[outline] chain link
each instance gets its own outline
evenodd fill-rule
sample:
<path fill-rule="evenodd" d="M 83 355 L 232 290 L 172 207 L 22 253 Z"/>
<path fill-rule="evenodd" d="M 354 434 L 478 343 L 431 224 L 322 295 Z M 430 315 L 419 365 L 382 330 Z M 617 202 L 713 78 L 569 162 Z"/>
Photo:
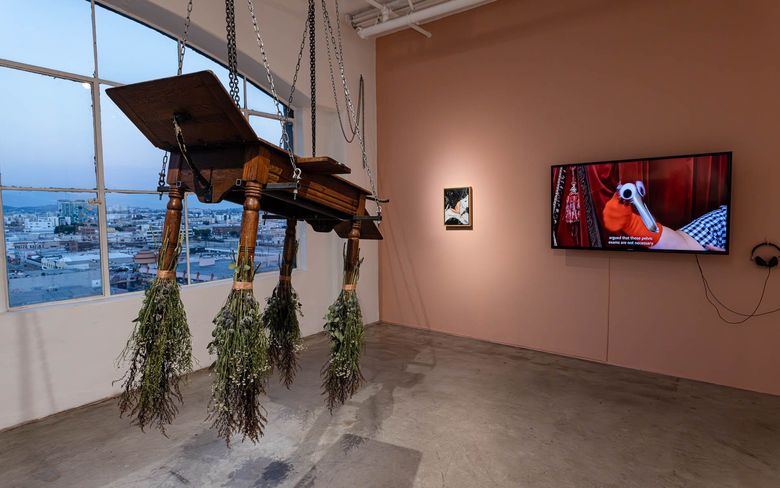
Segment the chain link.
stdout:
<path fill-rule="evenodd" d="M 177 51 L 178 62 L 177 75 L 182 75 L 183 69 L 183 63 L 187 45 L 189 28 L 191 23 L 191 17 L 193 6 L 193 0 L 188 0 L 187 4 L 185 21 L 182 35 L 179 39 L 177 45 Z M 161 169 L 158 175 L 158 189 L 164 188 L 166 182 L 165 179 L 167 172 L 167 166 L 169 158 L 169 154 L 166 150 L 163 156 Z M 159 194 L 160 200 L 164 196 L 161 190 Z"/>
<path fill-rule="evenodd" d="M 308 0 L 308 7 L 309 42 L 310 64 L 310 77 L 311 121 L 311 136 L 312 156 L 316 155 L 316 36 L 315 23 L 316 25 L 315 10 L 315 0 Z"/>
<path fill-rule="evenodd" d="M 340 128 L 346 142 L 350 144 L 354 141 L 357 131 L 356 127 L 354 126 L 350 117 L 347 117 L 350 130 L 348 135 L 343 123 L 343 119 L 333 71 L 333 64 L 330 39 L 329 40 L 326 35 L 329 72 L 333 96 Z M 359 83 L 358 104 L 357 111 L 362 121 L 363 132 L 365 130 L 365 116 L 364 93 L 364 82 L 361 74 Z M 338 47 L 341 43 L 341 38 L 340 23 L 337 21 L 338 45 L 334 42 L 333 50 L 336 56 L 338 62 L 342 53 Z M 337 9 L 337 17 L 339 15 Z M 338 10 L 338 3 L 336 7 Z"/>
<path fill-rule="evenodd" d="M 351 133 L 357 135 L 361 150 L 362 165 L 368 176 L 377 211 L 377 216 L 381 216 L 382 210 L 377 193 L 375 180 L 372 169 L 368 164 L 364 135 L 364 129 L 361 131 L 360 123 L 365 124 L 365 107 L 364 96 L 359 96 L 359 106 L 362 110 L 362 117 L 358 116 L 353 103 L 346 78 L 343 55 L 342 40 L 340 27 L 337 23 L 338 42 L 331 24 L 325 0 L 321 0 L 326 31 L 326 44 L 330 53 L 331 42 L 339 68 L 339 72 L 344 91 L 346 104 L 348 109 L 348 119 Z M 286 111 L 281 110 L 282 105 L 276 90 L 273 73 L 269 64 L 264 42 L 257 18 L 253 0 L 247 0 L 258 47 L 260 51 L 271 93 L 280 123 L 282 127 L 282 137 L 283 147 L 287 150 L 293 170 L 293 177 L 297 182 L 301 177 L 301 170 L 297 167 L 287 131 L 287 126 L 289 122 Z M 307 21 L 303 33 L 288 103 L 292 104 L 295 88 L 300 67 L 307 33 L 309 33 L 310 51 L 312 45 L 316 40 L 312 34 L 311 21 L 307 15 Z M 332 63 L 329 62 L 331 74 L 332 87 L 336 95 L 335 80 L 332 71 Z M 337 0 L 335 1 L 337 19 L 340 14 Z M 312 63 L 309 70 L 317 68 Z M 339 107 L 338 98 L 336 97 L 336 106 Z M 341 122 L 341 116 L 339 111 L 339 117 Z M 312 98 L 316 97 L 313 92 Z"/>
<path fill-rule="evenodd" d="M 234 5 L 234 0 L 225 0 L 226 10 L 226 24 L 229 74 L 229 92 L 236 105 L 240 107 L 239 84 L 238 80 L 237 63 L 236 34 L 235 14 Z"/>
<path fill-rule="evenodd" d="M 183 132 L 179 124 L 176 115 L 172 119 L 175 135 L 181 159 L 187 164 L 196 180 L 207 189 L 210 200 L 212 186 L 210 181 L 204 177 L 197 167 L 190 158 L 185 141 Z"/>
<path fill-rule="evenodd" d="M 162 161 L 162 166 L 158 176 L 158 183 L 159 197 L 162 201 L 163 193 L 162 187 L 163 189 L 166 183 L 165 178 L 167 173 L 168 153 L 169 152 L 165 151 Z"/>
<path fill-rule="evenodd" d="M 338 53 L 341 60 L 340 65 L 340 70 L 343 74 L 344 70 L 343 51 L 342 37 L 339 19 L 341 19 L 339 8 L 338 0 L 335 0 L 336 26 L 338 42 Z M 362 113 L 362 124 L 363 130 L 365 130 L 365 103 L 364 82 L 362 74 L 360 77 L 358 99 L 358 111 Z M 353 137 L 357 130 L 352 124 L 352 121 L 349 117 L 348 120 Z"/>
<path fill-rule="evenodd" d="M 343 122 L 343 117 L 341 112 L 341 108 L 337 92 L 336 84 L 333 72 L 332 58 L 329 41 L 326 46 L 327 47 L 329 71 L 332 91 L 336 108 L 340 128 L 346 142 L 350 144 L 354 141 L 357 133 L 357 123 L 353 125 L 351 117 L 347 117 L 350 135 L 348 135 Z M 365 119 L 364 82 L 362 74 L 359 80 L 358 104 L 357 111 L 360 118 L 357 122 L 361 124 L 364 132 L 365 130 Z"/>
<path fill-rule="evenodd" d="M 291 87 L 290 94 L 287 100 L 289 108 L 292 104 L 298 77 L 302 61 L 302 58 L 307 39 L 308 29 L 308 17 L 304 24 L 304 28 L 299 49 L 297 59 L 295 70 L 293 75 Z"/>
<path fill-rule="evenodd" d="M 184 27 L 182 36 L 179 40 L 178 45 L 178 67 L 177 74 L 181 75 L 183 71 L 183 64 L 188 38 L 188 33 L 191 21 L 191 15 L 193 7 L 193 0 L 188 0 L 187 9 Z"/>
<path fill-rule="evenodd" d="M 247 0 L 254 31 L 269 85 L 272 97 L 281 126 L 283 147 L 288 153 L 291 166 L 293 170 L 293 178 L 297 183 L 301 178 L 301 170 L 297 166 L 291 144 L 289 138 L 287 128 L 289 121 L 286 110 L 283 111 L 281 102 L 276 90 L 274 79 L 265 48 L 265 46 L 257 19 L 253 0 Z M 291 101 L 294 91 L 294 84 L 290 96 Z M 300 65 L 302 54 L 299 55 L 298 66 Z M 301 54 L 304 48 L 301 48 Z M 297 74 L 298 68 L 295 69 Z"/>
<path fill-rule="evenodd" d="M 338 42 L 337 46 L 334 42 L 334 52 L 339 60 L 340 72 L 344 72 L 343 50 L 342 37 L 339 19 L 341 18 L 340 14 L 338 0 L 335 1 L 336 25 L 336 29 Z M 363 131 L 365 128 L 365 113 L 364 84 L 362 74 L 360 80 L 357 111 L 361 114 L 363 122 Z M 352 135 L 352 139 L 354 139 L 356 133 L 356 129 L 352 123 L 352 119 L 348 117 L 348 121 Z M 335 95 L 336 89 L 332 74 L 332 68 L 329 63 L 329 68 L 331 72 L 332 87 Z M 340 126 L 342 124 L 342 133 L 344 133 L 343 126 L 339 117 Z M 337 96 L 335 101 L 338 109 L 338 101 Z M 347 139 L 346 134 L 344 139 Z M 348 142 L 352 142 L 350 139 Z"/>
<path fill-rule="evenodd" d="M 348 110 L 348 117 L 350 121 L 350 127 L 357 135 L 361 150 L 362 165 L 368 176 L 371 187 L 372 195 L 376 204 L 377 215 L 381 217 L 382 208 L 377 194 L 375 180 L 373 172 L 368 164 L 364 134 L 359 124 L 359 120 L 354 106 L 351 97 L 345 73 L 340 27 L 338 24 L 340 16 L 338 0 L 335 0 L 335 8 L 338 38 L 338 43 L 334 34 L 325 0 L 321 0 L 323 12 L 324 24 L 326 31 L 326 44 L 328 48 L 329 61 L 330 62 L 331 42 L 333 45 L 333 52 L 336 58 L 339 68 L 340 76 L 343 86 L 345 99 Z M 332 64 L 329 62 L 329 67 L 331 71 L 331 79 L 333 81 Z M 339 104 L 336 98 L 337 113 Z M 335 92 L 335 81 L 333 85 Z"/>

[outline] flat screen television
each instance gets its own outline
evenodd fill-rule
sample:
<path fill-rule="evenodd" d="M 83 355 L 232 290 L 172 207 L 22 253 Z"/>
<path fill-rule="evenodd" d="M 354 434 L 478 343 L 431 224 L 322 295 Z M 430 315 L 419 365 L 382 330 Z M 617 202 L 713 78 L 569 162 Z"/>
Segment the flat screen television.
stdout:
<path fill-rule="evenodd" d="M 730 197 L 731 193 L 731 152 L 714 153 L 555 165 L 551 170 L 552 202 L 552 248 L 557 249 L 618 250 L 628 251 L 729 254 Z"/>

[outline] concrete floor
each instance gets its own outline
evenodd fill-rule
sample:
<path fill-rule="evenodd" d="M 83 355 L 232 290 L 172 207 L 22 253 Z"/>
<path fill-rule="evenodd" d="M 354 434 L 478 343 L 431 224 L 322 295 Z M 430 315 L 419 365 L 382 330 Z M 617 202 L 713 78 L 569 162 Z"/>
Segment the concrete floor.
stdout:
<path fill-rule="evenodd" d="M 274 382 L 267 404 L 271 421 L 260 445 L 236 442 L 231 451 L 203 424 L 211 381 L 205 371 L 195 374 L 185 391 L 185 403 L 167 439 L 154 432 L 142 433 L 119 418 L 114 400 L 86 407 L 0 433 L 0 487 L 359 487 L 580 487 L 780 487 L 780 398 L 629 370 L 395 326 L 379 325 L 368 328 L 364 368 L 367 385 L 346 405 L 331 415 L 323 408 L 318 374 L 328 349 L 323 336 L 311 337 L 302 358 L 303 369 L 290 392 Z"/>

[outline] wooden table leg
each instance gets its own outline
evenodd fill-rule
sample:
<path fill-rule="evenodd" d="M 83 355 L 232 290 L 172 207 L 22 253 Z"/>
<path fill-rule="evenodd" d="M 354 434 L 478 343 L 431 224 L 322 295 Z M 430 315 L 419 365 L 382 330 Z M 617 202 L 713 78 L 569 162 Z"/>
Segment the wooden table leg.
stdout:
<path fill-rule="evenodd" d="M 354 291 L 357 284 L 357 275 L 359 271 L 360 261 L 359 250 L 360 252 L 360 231 L 361 221 L 354 221 L 348 235 L 346 255 L 345 258 L 345 273 L 343 287 L 344 291 Z"/>
<path fill-rule="evenodd" d="M 162 234 L 162 245 L 158 262 L 157 278 L 162 279 L 176 279 L 176 267 L 181 249 L 180 242 L 180 229 L 181 225 L 183 204 L 182 203 L 183 195 L 179 188 L 173 187 L 169 190 L 169 199 Z"/>
<path fill-rule="evenodd" d="M 251 289 L 254 276 L 254 269 L 255 251 L 259 219 L 261 188 L 260 184 L 252 181 L 245 183 L 245 195 L 242 218 L 241 231 L 239 241 L 238 254 L 236 263 L 237 267 L 237 271 L 234 281 L 234 289 Z"/>

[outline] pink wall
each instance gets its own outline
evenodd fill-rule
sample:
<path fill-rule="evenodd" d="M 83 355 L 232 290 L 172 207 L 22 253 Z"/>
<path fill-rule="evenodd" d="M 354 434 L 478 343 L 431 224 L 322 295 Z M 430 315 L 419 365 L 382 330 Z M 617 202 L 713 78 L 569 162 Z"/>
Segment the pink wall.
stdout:
<path fill-rule="evenodd" d="M 552 163 L 733 150 L 732 256 L 701 258 L 705 270 L 719 295 L 738 309 L 751 310 L 765 275 L 747 260 L 753 243 L 768 238 L 780 241 L 780 199 L 775 185 L 780 185 L 780 4 L 774 0 L 601 0 L 499 0 L 493 4 L 426 25 L 434 37 L 429 40 L 410 30 L 379 39 L 377 46 L 379 177 L 381 193 L 391 198 L 383 228 L 386 238 L 380 247 L 380 316 L 382 320 L 780 395 L 780 314 L 757 318 L 740 327 L 723 324 L 706 302 L 692 255 L 641 255 L 601 252 L 553 251 L 549 248 L 550 167 Z M 474 189 L 474 230 L 447 232 L 442 224 L 442 187 L 471 185 Z M 780 276 L 770 280 L 769 305 L 780 306 Z"/>

